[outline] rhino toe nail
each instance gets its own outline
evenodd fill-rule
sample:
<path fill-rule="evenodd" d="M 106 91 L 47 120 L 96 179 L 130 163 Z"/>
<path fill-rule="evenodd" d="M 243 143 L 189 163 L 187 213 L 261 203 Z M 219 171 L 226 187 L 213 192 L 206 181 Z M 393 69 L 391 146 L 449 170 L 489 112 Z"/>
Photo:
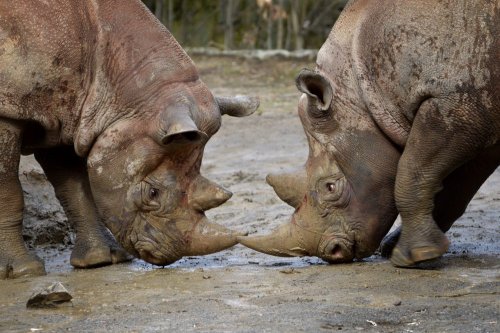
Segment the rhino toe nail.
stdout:
<path fill-rule="evenodd" d="M 414 265 L 414 263 L 411 259 L 404 255 L 403 254 L 400 249 L 396 248 L 394 248 L 390 259 L 392 264 L 397 267 L 410 267 Z"/>
<path fill-rule="evenodd" d="M 111 250 L 111 256 L 113 265 L 114 264 L 130 261 L 134 259 L 134 257 L 123 250 L 121 249 L 113 249 L 115 250 Z"/>
<path fill-rule="evenodd" d="M 434 247 L 426 246 L 427 247 L 422 247 L 416 248 L 411 250 L 411 255 L 415 262 L 422 262 L 427 261 L 438 258 L 439 257 L 443 254 L 438 248 Z"/>

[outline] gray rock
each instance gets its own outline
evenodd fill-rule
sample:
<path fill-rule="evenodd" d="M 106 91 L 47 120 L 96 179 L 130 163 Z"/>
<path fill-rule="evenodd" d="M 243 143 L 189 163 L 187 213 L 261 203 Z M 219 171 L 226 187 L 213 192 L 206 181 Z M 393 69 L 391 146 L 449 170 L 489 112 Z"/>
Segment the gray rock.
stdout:
<path fill-rule="evenodd" d="M 71 302 L 72 297 L 64 286 L 61 282 L 56 282 L 51 285 L 42 291 L 36 292 L 32 295 L 26 304 L 27 308 L 51 308 L 56 307 L 64 303 Z"/>

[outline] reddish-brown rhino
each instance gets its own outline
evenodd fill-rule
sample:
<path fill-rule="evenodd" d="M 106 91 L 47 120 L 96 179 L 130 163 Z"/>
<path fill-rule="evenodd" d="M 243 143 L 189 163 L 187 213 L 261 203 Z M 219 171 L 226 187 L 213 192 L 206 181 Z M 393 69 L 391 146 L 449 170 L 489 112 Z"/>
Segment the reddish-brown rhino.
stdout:
<path fill-rule="evenodd" d="M 297 78 L 297 87 L 303 94 L 299 102 L 299 113 L 309 144 L 309 156 L 304 169 L 286 175 L 270 175 L 267 179 L 281 199 L 296 208 L 291 221 L 266 236 L 240 237 L 240 243 L 259 251 L 280 256 L 318 256 L 329 262 L 344 262 L 372 255 L 400 212 L 402 219 L 402 228 L 389 236 L 383 243 L 384 252 L 392 253 L 391 261 L 398 266 L 408 266 L 439 257 L 447 251 L 449 242 L 444 234 L 464 211 L 477 189 L 500 164 L 500 2 L 496 0 L 471 1 L 433 0 L 354 0 L 348 4 L 319 52 L 315 71 L 303 70 Z"/>
<path fill-rule="evenodd" d="M 162 26 L 139 0 L 92 0 L 80 1 L 58 0 L 17 0 L 0 2 L 0 278 L 44 274 L 44 265 L 37 257 L 27 251 L 21 235 L 23 212 L 23 194 L 18 178 L 19 155 L 34 153 L 52 184 L 69 220 L 74 224 L 77 232 L 76 244 L 71 257 L 71 264 L 76 267 L 89 267 L 129 260 L 128 252 L 154 264 L 163 265 L 171 263 L 186 255 L 202 255 L 222 250 L 235 244 L 237 234 L 207 220 L 203 212 L 229 200 L 231 193 L 200 175 L 200 166 L 206 141 L 220 128 L 221 114 L 244 116 L 251 114 L 258 106 L 258 99 L 241 96 L 233 98 L 214 97 L 199 77 L 194 64 L 168 31 Z M 114 239 L 104 225 L 112 232 L 119 244 Z"/>

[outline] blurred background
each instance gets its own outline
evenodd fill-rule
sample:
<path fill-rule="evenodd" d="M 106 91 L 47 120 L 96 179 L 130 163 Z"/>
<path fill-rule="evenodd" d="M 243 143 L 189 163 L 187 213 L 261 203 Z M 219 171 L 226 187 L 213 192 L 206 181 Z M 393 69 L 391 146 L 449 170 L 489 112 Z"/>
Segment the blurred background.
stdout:
<path fill-rule="evenodd" d="M 170 31 L 183 47 L 208 47 L 223 50 L 252 49 L 265 49 L 269 50 L 282 49 L 288 50 L 319 49 L 326 39 L 335 21 L 348 0 L 142 0 L 155 15 Z"/>

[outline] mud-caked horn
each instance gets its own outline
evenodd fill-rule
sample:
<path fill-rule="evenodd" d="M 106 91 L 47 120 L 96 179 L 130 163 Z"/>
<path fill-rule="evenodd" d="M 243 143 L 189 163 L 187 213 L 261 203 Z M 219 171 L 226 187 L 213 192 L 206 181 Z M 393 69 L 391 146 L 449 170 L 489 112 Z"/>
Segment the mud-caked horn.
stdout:
<path fill-rule="evenodd" d="M 304 197 L 307 187 L 306 173 L 304 169 L 298 169 L 293 171 L 287 172 L 280 174 L 269 174 L 266 178 L 267 183 L 272 186 L 278 196 L 282 200 L 286 203 L 295 208 L 298 208 Z"/>
<path fill-rule="evenodd" d="M 198 223 L 197 223 L 194 229 L 190 231 L 190 242 L 185 255 L 191 256 L 200 255 L 204 255 L 221 251 L 230 247 L 238 243 L 237 238 L 238 236 L 242 236 L 245 234 L 232 231 L 218 224 L 211 222 L 208 219 L 204 218 Z"/>
<path fill-rule="evenodd" d="M 191 115 L 188 106 L 181 108 L 167 109 L 160 117 L 158 124 L 157 137 L 160 144 L 167 145 L 173 142 L 179 143 L 200 142 L 208 139 L 207 135 L 203 132 L 199 130 Z"/>
<path fill-rule="evenodd" d="M 227 115 L 235 117 L 241 117 L 248 116 L 255 112 L 258 108 L 260 104 L 259 97 L 251 96 L 238 95 L 234 97 L 223 97 L 219 96 L 215 98 L 219 108 L 221 115 Z"/>
<path fill-rule="evenodd" d="M 268 235 L 258 236 L 238 236 L 237 239 L 239 243 L 256 251 L 276 256 L 288 257 L 309 255 L 309 253 L 303 244 L 306 243 L 300 239 L 301 235 L 301 231 L 297 230 L 297 226 L 293 223 L 288 223 L 281 225 Z"/>
<path fill-rule="evenodd" d="M 189 205 L 194 209 L 200 211 L 205 211 L 219 206 L 231 198 L 232 194 L 231 192 L 218 185 L 202 176 L 198 176 L 193 182 L 190 190 L 189 201 Z"/>

